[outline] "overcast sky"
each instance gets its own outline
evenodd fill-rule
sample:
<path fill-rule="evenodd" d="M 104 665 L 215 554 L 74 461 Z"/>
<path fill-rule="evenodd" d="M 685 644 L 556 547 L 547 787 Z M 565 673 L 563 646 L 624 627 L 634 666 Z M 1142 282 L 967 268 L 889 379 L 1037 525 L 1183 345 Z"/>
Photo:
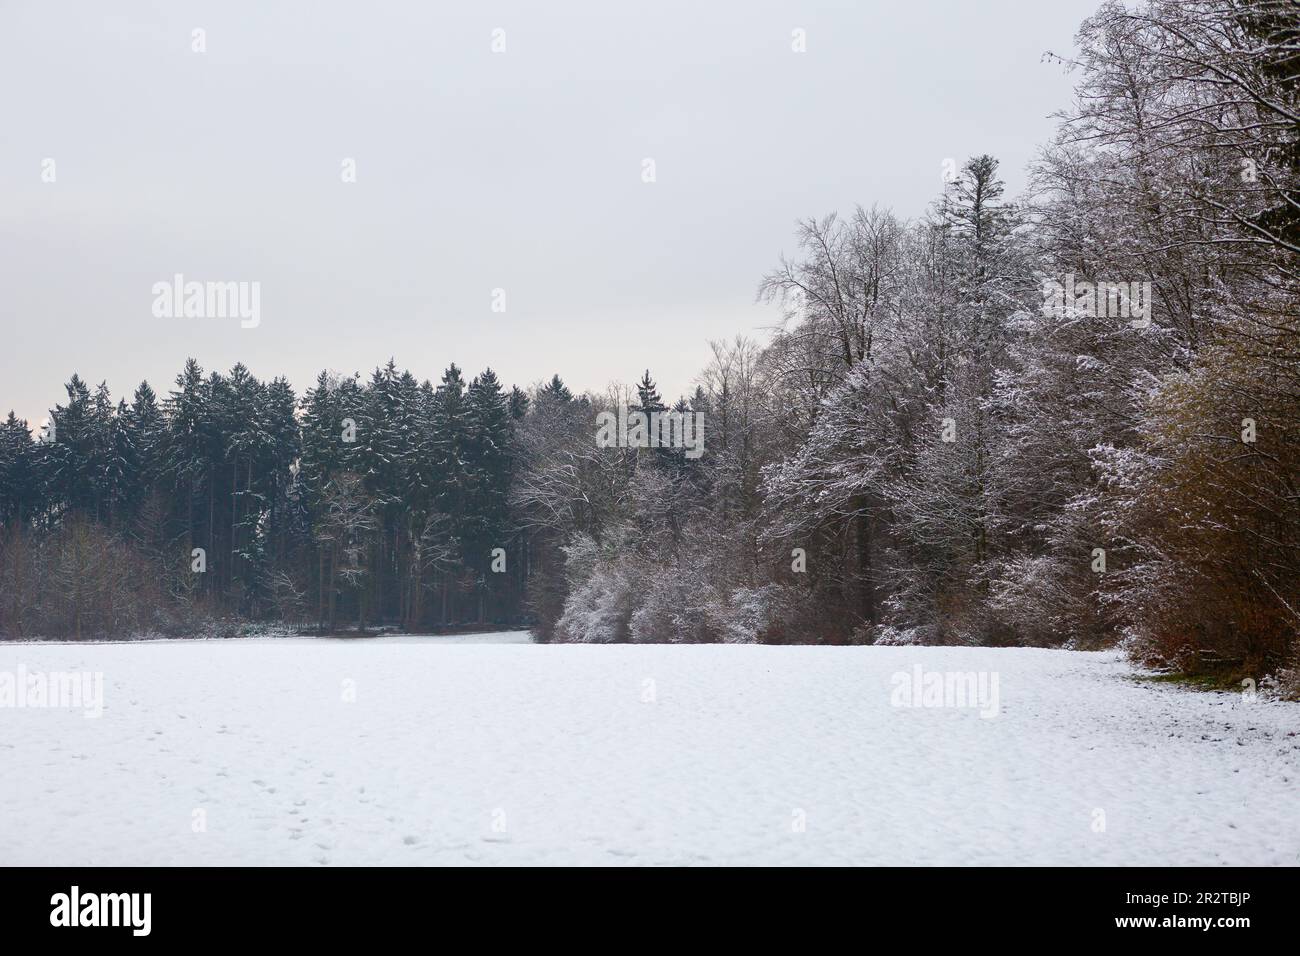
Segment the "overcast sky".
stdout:
<path fill-rule="evenodd" d="M 451 360 L 472 374 L 491 364 L 505 382 L 525 385 L 558 372 L 577 390 L 633 381 L 647 365 L 669 399 L 691 388 L 713 338 L 762 333 L 776 315 L 753 300 L 758 281 L 793 244 L 795 219 L 877 202 L 909 217 L 921 214 L 940 190 L 942 161 L 987 151 L 998 157 L 1011 194 L 1021 190 L 1026 164 L 1052 129 L 1049 113 L 1069 103 L 1071 81 L 1043 50 L 1065 51 L 1098 0 L 885 0 L 881 2 L 413 2 L 67 2 L 0 0 L 0 407 L 39 422 L 72 372 L 126 395 L 145 377 L 164 394 L 188 355 L 223 371 L 241 359 L 258 376 L 286 375 L 301 392 L 321 368 L 364 372 L 389 358 L 434 382 Z M 188 280 L 260 282 L 260 325 L 245 330 L 235 318 L 156 318 L 152 286 L 178 273 Z M 795 29 L 806 30 L 806 53 L 791 50 Z M 492 293 L 504 288 L 506 312 L 492 312 Z M 642 182 L 645 158 L 654 159 L 656 182 Z M 344 160 L 355 160 L 356 182 L 343 183 Z M 193 52 L 194 29 L 203 29 L 207 52 Z M 493 29 L 504 30 L 505 52 L 493 53 Z"/>

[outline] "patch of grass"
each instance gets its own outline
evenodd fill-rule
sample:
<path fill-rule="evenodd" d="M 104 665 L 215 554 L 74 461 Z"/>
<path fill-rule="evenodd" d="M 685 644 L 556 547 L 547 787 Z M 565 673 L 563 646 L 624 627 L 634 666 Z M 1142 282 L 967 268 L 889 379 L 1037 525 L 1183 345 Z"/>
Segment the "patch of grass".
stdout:
<path fill-rule="evenodd" d="M 1225 673 L 1191 674 L 1171 672 L 1145 675 L 1134 675 L 1133 679 L 1142 682 L 1176 684 L 1203 691 L 1228 691 L 1237 692 L 1241 690 L 1241 675 Z"/>

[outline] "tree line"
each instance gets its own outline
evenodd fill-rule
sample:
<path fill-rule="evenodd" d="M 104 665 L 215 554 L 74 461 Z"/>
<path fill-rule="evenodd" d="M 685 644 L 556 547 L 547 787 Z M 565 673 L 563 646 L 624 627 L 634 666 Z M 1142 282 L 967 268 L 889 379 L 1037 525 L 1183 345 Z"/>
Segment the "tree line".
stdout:
<path fill-rule="evenodd" d="M 144 382 L 129 401 L 114 402 L 105 383 L 93 389 L 75 374 L 66 386 L 67 396 L 37 435 L 11 412 L 0 428 L 0 579 L 5 597 L 0 626 L 7 635 L 103 636 L 132 632 L 187 633 L 224 621 L 273 619 L 333 631 L 345 625 L 392 624 L 409 629 L 519 621 L 527 539 L 511 523 L 507 497 L 516 460 L 514 426 L 530 401 L 519 388 L 506 392 L 490 368 L 468 381 L 453 363 L 436 387 L 389 363 L 365 380 L 323 373 L 300 399 L 282 377 L 263 383 L 242 366 L 206 374 L 192 358 L 162 399 Z"/>
<path fill-rule="evenodd" d="M 911 221 L 877 205 L 800 222 L 796 250 L 760 280 L 759 298 L 782 305 L 786 320 L 766 341 L 716 342 L 694 389 L 671 409 L 704 415 L 703 456 L 672 447 L 607 447 L 594 438 L 602 411 L 669 409 L 648 370 L 636 385 L 574 395 L 561 380 L 507 391 L 488 370 L 467 383 L 453 365 L 436 387 L 388 364 L 366 380 L 322 376 L 300 400 L 283 379 L 261 384 L 243 368 L 205 375 L 192 360 L 163 400 L 143 385 L 128 404 L 73 378 L 45 443 L 11 414 L 0 435 L 3 633 L 84 633 L 191 626 L 191 615 L 402 628 L 527 623 L 540 640 L 1022 644 L 1082 647 L 1124 645 L 1136 658 L 1197 672 L 1282 673 L 1294 665 L 1300 601 L 1300 107 L 1295 65 L 1300 36 L 1290 0 L 1152 0 L 1132 10 L 1110 1 L 1082 25 L 1072 59 L 1077 94 L 1032 166 L 1026 194 L 1009 198 L 993 156 L 951 163 L 931 210 Z M 203 549 L 208 569 L 193 571 L 193 549 Z"/>
<path fill-rule="evenodd" d="M 769 342 L 716 343 L 694 404 L 708 412 L 707 451 L 697 466 L 657 452 L 593 453 L 577 420 L 550 422 L 551 436 L 519 477 L 518 500 L 549 526 L 539 634 L 570 641 L 800 641 L 1125 646 L 1136 658 L 1196 672 L 1293 674 L 1300 615 L 1300 104 L 1296 66 L 1300 37 L 1295 4 L 1276 0 L 1156 0 L 1133 10 L 1108 2 L 1078 31 L 1075 102 L 1058 114 L 1057 132 L 1032 165 L 1026 195 L 1008 198 L 994 157 L 977 155 L 952 172 L 927 216 L 907 222 L 879 205 L 801 222 L 797 250 L 762 279 L 758 294 L 785 307 L 786 321 Z"/>

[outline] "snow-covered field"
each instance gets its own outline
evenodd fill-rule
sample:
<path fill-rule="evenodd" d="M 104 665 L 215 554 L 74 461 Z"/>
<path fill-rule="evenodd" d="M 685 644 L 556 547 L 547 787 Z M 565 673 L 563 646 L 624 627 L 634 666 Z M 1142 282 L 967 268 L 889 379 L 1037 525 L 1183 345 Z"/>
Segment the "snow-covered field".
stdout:
<path fill-rule="evenodd" d="M 1134 681 L 1116 655 L 1034 650 L 716 646 L 534 646 L 519 634 L 455 639 L 245 640 L 86 645 L 0 643 L 0 672 L 102 671 L 104 712 L 97 720 L 76 709 L 0 708 L 0 864 L 1296 864 L 1300 857 L 1300 707 Z M 986 672 L 997 677 L 997 709 L 900 707 L 895 673 Z"/>

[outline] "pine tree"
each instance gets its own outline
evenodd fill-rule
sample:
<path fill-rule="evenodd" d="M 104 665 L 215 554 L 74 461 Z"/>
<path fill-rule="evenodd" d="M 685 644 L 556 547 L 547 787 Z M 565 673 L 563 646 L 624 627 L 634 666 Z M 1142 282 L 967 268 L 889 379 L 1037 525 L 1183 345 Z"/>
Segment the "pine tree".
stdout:
<path fill-rule="evenodd" d="M 465 507 L 469 502 L 471 475 L 467 469 L 466 454 L 469 437 L 469 414 L 464 381 L 460 370 L 454 363 L 447 368 L 434 394 L 430 414 L 432 441 L 432 454 L 436 476 L 434 499 L 435 511 L 448 517 L 438 525 L 440 533 L 428 545 L 441 553 L 457 555 L 456 564 L 463 562 L 467 535 L 472 527 Z M 455 575 L 448 569 L 439 574 L 438 586 L 440 591 L 439 620 L 444 625 L 452 622 L 456 612 L 453 588 Z"/>
<path fill-rule="evenodd" d="M 642 378 L 636 385 L 638 400 L 634 410 L 644 412 L 648 417 L 652 412 L 663 411 L 666 407 L 647 368 Z"/>
<path fill-rule="evenodd" d="M 38 450 L 26 420 L 18 419 L 11 409 L 6 420 L 0 424 L 0 526 L 20 526 L 35 519 L 41 509 L 41 476 L 38 467 Z"/>
<path fill-rule="evenodd" d="M 516 386 L 512 386 L 508 401 L 509 405 L 510 417 L 517 422 L 521 420 L 527 415 L 530 405 L 530 400 L 526 392 Z"/>
<path fill-rule="evenodd" d="M 573 396 L 571 392 L 563 382 L 558 374 L 554 374 L 550 381 L 538 391 L 538 401 L 555 401 L 561 403 L 567 403 L 573 401 Z"/>
<path fill-rule="evenodd" d="M 475 571 L 479 586 L 478 621 L 482 624 L 486 610 L 484 597 L 488 584 L 498 584 L 503 580 L 490 571 L 493 548 L 507 549 L 506 530 L 509 522 L 508 495 L 512 477 L 512 424 L 509 406 L 495 373 L 489 368 L 472 380 L 467 392 L 467 470 L 471 476 L 465 528 L 466 564 Z"/>

